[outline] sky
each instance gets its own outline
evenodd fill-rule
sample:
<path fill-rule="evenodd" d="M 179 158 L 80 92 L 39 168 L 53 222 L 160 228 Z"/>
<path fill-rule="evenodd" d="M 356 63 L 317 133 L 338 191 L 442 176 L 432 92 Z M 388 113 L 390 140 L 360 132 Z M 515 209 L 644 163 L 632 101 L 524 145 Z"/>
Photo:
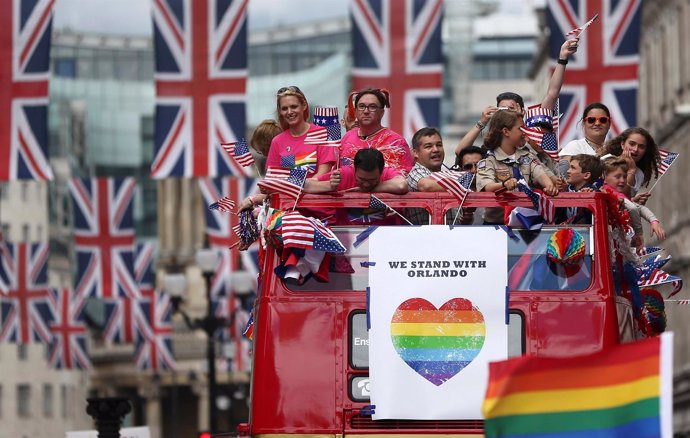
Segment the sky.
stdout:
<path fill-rule="evenodd" d="M 151 35 L 152 27 L 150 15 L 151 0 L 57 0 L 55 7 L 54 25 L 57 30 L 70 29 L 81 32 L 123 35 Z M 249 29 L 257 29 L 284 24 L 290 24 L 332 17 L 347 16 L 349 0 L 249 0 Z M 525 8 L 530 8 L 539 3 L 543 3 L 543 0 L 499 0 L 500 10 L 505 13 L 518 13 Z"/>

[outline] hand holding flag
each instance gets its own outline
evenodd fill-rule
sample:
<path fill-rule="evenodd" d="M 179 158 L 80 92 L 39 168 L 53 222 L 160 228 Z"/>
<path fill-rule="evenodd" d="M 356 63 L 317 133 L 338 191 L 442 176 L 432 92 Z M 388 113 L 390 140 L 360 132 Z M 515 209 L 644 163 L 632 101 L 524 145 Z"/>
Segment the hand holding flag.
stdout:
<path fill-rule="evenodd" d="M 579 38 L 582 33 L 598 18 L 598 14 L 595 14 L 591 19 L 581 26 L 575 28 L 567 33 L 566 33 L 565 37 L 567 38 L 571 37 L 572 38 Z"/>
<path fill-rule="evenodd" d="M 546 196 L 533 191 L 528 185 L 524 179 L 520 179 L 518 182 L 518 189 L 527 195 L 533 204 L 538 213 L 544 218 L 545 222 L 549 224 L 554 222 L 555 216 L 555 206 L 551 200 Z"/>

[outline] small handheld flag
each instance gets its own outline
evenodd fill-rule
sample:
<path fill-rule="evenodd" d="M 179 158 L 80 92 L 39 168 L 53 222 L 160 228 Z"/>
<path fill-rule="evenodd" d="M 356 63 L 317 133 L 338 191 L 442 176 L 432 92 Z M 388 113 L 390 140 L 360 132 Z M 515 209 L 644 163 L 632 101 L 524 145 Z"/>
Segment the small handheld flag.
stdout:
<path fill-rule="evenodd" d="M 238 162 L 241 166 L 246 167 L 253 165 L 255 162 L 252 156 L 248 146 L 245 140 L 241 139 L 240 141 L 236 142 L 225 143 L 221 143 L 221 147 L 233 158 Z"/>

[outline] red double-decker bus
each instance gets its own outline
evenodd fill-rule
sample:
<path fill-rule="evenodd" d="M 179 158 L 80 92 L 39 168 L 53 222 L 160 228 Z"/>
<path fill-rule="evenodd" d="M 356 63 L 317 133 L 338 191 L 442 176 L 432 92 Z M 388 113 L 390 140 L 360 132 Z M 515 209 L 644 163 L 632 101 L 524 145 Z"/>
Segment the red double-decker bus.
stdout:
<path fill-rule="evenodd" d="M 273 273 L 280 261 L 276 252 L 269 247 L 263 268 L 263 278 L 256 304 L 249 423 L 241 426 L 239 434 L 266 437 L 316 437 L 369 436 L 382 434 L 476 436 L 483 434 L 483 422 L 479 420 L 372 420 L 369 407 L 369 355 L 366 317 L 368 274 L 368 249 L 367 240 L 355 248 L 354 240 L 369 224 L 332 227 L 347 250 L 345 256 L 354 273 L 331 273 L 327 284 L 311 280 L 301 285 L 282 280 Z M 599 193 L 577 194 L 563 193 L 553 199 L 557 208 L 580 207 L 592 211 L 592 222 L 586 225 L 545 225 L 539 232 L 514 229 L 508 245 L 509 287 L 509 322 L 507 351 L 509 355 L 564 356 L 591 353 L 633 338 L 631 303 L 615 294 L 605 195 Z M 551 269 L 534 269 L 543 264 L 547 239 L 556 231 L 566 226 L 575 229 L 584 237 L 587 249 L 576 280 Z M 444 224 L 447 210 L 458 206 L 458 200 L 445 193 L 411 193 L 403 196 L 379 195 L 387 205 L 401 212 L 408 208 L 422 208 L 428 211 L 430 224 Z M 371 195 L 348 193 L 347 197 L 306 195 L 298 201 L 301 208 L 367 208 Z M 470 193 L 462 207 L 482 208 L 532 205 L 525 195 L 496 196 L 492 193 Z M 290 210 L 295 200 L 274 198 L 275 208 Z"/>

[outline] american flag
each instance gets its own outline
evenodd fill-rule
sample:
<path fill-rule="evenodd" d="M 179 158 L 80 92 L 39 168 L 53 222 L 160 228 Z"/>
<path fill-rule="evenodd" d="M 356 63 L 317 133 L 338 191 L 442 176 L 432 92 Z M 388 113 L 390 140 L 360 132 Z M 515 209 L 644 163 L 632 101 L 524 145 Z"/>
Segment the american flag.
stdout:
<path fill-rule="evenodd" d="M 551 200 L 547 196 L 534 192 L 528 185 L 524 179 L 520 179 L 518 182 L 518 189 L 527 195 L 533 204 L 538 213 L 542 216 L 547 224 L 550 224 L 554 222 L 555 214 L 555 206 Z"/>
<path fill-rule="evenodd" d="M 591 19 L 581 26 L 578 27 L 565 34 L 565 37 L 578 38 L 581 34 L 585 30 L 598 18 L 598 14 L 595 14 Z"/>
<path fill-rule="evenodd" d="M 232 212 L 235 207 L 235 201 L 228 197 L 224 196 L 216 201 L 209 205 L 209 209 L 214 210 L 218 210 L 224 212 Z"/>
<path fill-rule="evenodd" d="M 656 269 L 649 274 L 644 280 L 638 281 L 639 287 L 643 287 L 660 286 L 666 284 L 672 284 L 672 291 L 668 294 L 667 299 L 678 293 L 682 289 L 683 281 L 680 277 L 672 275 L 661 269 Z"/>
<path fill-rule="evenodd" d="M 393 216 L 399 213 L 389 206 L 383 201 L 374 195 L 371 195 L 369 205 L 370 210 L 385 210 L 385 216 Z"/>
<path fill-rule="evenodd" d="M 442 92 L 442 65 L 441 26 L 443 15 L 443 0 L 429 0 L 422 2 L 391 0 L 357 0 L 352 3 L 351 13 L 353 48 L 352 86 L 356 90 L 371 87 L 388 89 L 395 103 L 386 111 L 383 124 L 409 139 L 419 128 L 426 126 L 440 126 L 440 104 Z"/>
<path fill-rule="evenodd" d="M 333 146 L 337 147 L 340 146 L 340 137 L 334 138 L 328 129 L 324 127 L 324 129 L 315 130 L 308 133 L 304 141 L 304 144 L 308 144 L 320 146 Z"/>
<path fill-rule="evenodd" d="M 0 297 L 1 322 L 0 329 L 0 342 L 14 342 L 22 344 L 37 342 L 49 343 L 52 338 L 49 328 L 52 317 L 49 302 L 47 279 L 48 245 L 44 243 L 5 243 L 0 244 L 0 276 L 7 285 L 8 290 L 5 295 Z"/>
<path fill-rule="evenodd" d="M 221 143 L 222 148 L 239 164 L 244 167 L 253 165 L 255 161 L 244 138 L 237 142 L 225 143 Z"/>
<path fill-rule="evenodd" d="M 331 141 L 340 140 L 342 136 L 341 126 L 338 115 L 338 107 L 329 107 L 317 106 L 314 110 L 314 122 L 316 125 L 325 127 L 327 131 L 328 135 L 327 139 Z"/>
<path fill-rule="evenodd" d="M 470 172 L 432 172 L 429 176 L 433 179 L 446 190 L 453 195 L 461 202 L 463 202 L 467 194 L 472 189 L 470 189 L 474 174 Z"/>
<path fill-rule="evenodd" d="M 628 127 L 636 125 L 636 100 L 638 85 L 639 48 L 641 15 L 641 0 L 623 0 L 616 2 L 601 0 L 564 0 L 547 2 L 547 21 L 550 31 L 549 45 L 551 58 L 555 60 L 564 41 L 563 35 L 599 12 L 600 18 L 593 22 L 587 32 L 582 34 L 578 52 L 572 56 L 565 72 L 564 80 L 560 95 L 560 113 L 564 115 L 560 125 L 560 142 L 564 143 L 581 136 L 578 123 L 586 105 L 593 102 L 604 102 L 611 111 L 611 135 L 617 135 Z"/>
<path fill-rule="evenodd" d="M 3 60 L 0 66 L 0 136 L 0 181 L 24 179 L 53 180 L 53 175 L 48 158 L 48 133 L 47 118 L 48 90 L 52 21 L 52 11 L 56 0 L 36 0 L 32 1 L 10 0 L 3 3 L 3 10 L 0 16 L 0 52 Z"/>
<path fill-rule="evenodd" d="M 671 260 L 671 256 L 662 257 L 658 255 L 655 257 L 651 257 L 643 260 L 642 265 L 638 268 L 639 282 L 643 282 L 647 280 L 651 277 L 654 272 L 659 270 L 666 264 Z"/>
<path fill-rule="evenodd" d="M 246 120 L 245 109 L 247 65 L 247 28 L 246 21 L 248 0 L 223 1 L 157 0 L 152 2 L 154 33 L 156 96 L 154 155 L 151 171 L 152 178 L 204 176 L 250 175 L 252 170 L 239 164 L 216 146 L 220 143 L 235 141 L 244 135 Z"/>
<path fill-rule="evenodd" d="M 265 178 L 258 183 L 258 186 L 263 189 L 266 193 L 280 193 L 294 198 L 298 198 L 302 191 L 307 174 L 307 169 L 293 169 L 270 167 L 267 170 Z"/>
<path fill-rule="evenodd" d="M 50 301 L 53 314 L 53 321 L 50 325 L 50 330 L 53 338 L 49 346 L 48 357 L 49 366 L 56 369 L 89 369 L 91 365 L 87 348 L 87 339 L 88 333 L 83 310 L 85 301 L 69 288 L 50 290 Z"/>
<path fill-rule="evenodd" d="M 138 302 L 139 309 L 136 314 L 139 329 L 135 342 L 135 351 L 134 355 L 137 368 L 142 369 L 160 370 L 165 369 L 175 369 L 176 365 L 172 347 L 172 336 L 173 332 L 172 321 L 172 307 L 169 295 L 155 291 L 153 299 L 143 299 Z"/>
<path fill-rule="evenodd" d="M 209 246 L 217 251 L 220 259 L 212 279 L 211 294 L 214 299 L 223 296 L 229 296 L 232 290 L 232 272 L 243 269 L 250 272 L 255 279 L 258 274 L 258 257 L 259 245 L 256 241 L 247 251 L 239 251 L 237 246 L 232 246 L 239 241 L 233 231 L 239 224 L 239 216 L 224 214 L 217 210 L 206 210 L 205 217 Z M 200 179 L 199 185 L 204 200 L 215 199 L 224 195 L 238 203 L 242 200 L 257 193 L 257 178 L 225 177 L 210 179 Z"/>
<path fill-rule="evenodd" d="M 74 178 L 68 183 L 74 211 L 74 236 L 77 261 L 76 291 L 83 298 L 88 296 L 105 298 L 126 297 L 139 297 L 139 291 L 134 279 L 133 263 L 135 234 L 134 230 L 133 201 L 136 183 L 134 178 Z"/>
<path fill-rule="evenodd" d="M 543 149 L 546 154 L 553 159 L 558 159 L 558 144 L 556 134 L 544 131 L 542 128 L 521 126 L 519 129 L 523 132 L 526 137 L 532 140 Z"/>
<path fill-rule="evenodd" d="M 658 177 L 659 178 L 665 174 L 668 169 L 675 161 L 678 157 L 679 153 L 672 152 L 661 149 L 659 149 L 660 161 L 658 167 L 659 174 Z"/>
<path fill-rule="evenodd" d="M 294 248 L 313 249 L 317 251 L 323 251 L 335 253 L 344 253 L 345 249 L 333 232 L 317 219 L 304 216 L 297 212 L 284 213 L 282 220 L 282 237 L 284 248 Z"/>

